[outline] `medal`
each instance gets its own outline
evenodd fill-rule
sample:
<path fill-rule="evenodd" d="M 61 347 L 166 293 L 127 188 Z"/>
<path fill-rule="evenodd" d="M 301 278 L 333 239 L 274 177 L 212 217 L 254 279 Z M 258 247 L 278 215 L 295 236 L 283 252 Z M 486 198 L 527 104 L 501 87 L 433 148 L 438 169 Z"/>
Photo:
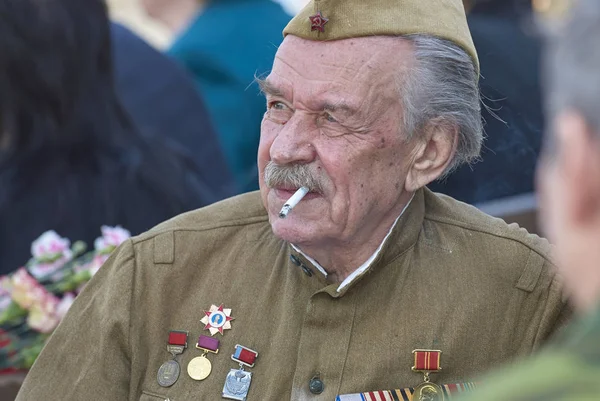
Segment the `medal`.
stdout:
<path fill-rule="evenodd" d="M 245 401 L 250 387 L 252 377 L 252 373 L 244 370 L 244 366 L 254 367 L 256 358 L 258 357 L 258 352 L 255 351 L 240 345 L 236 345 L 234 354 L 230 358 L 239 363 L 240 369 L 231 369 L 226 378 L 222 394 L 223 398 L 241 401 Z"/>
<path fill-rule="evenodd" d="M 204 330 L 209 330 L 211 335 L 215 335 L 218 331 L 222 336 L 224 330 L 231 329 L 231 322 L 234 318 L 231 317 L 231 309 L 224 309 L 223 304 L 218 307 L 215 305 L 211 305 L 210 310 L 204 312 L 205 316 L 201 319 L 201 323 L 205 324 Z"/>
<path fill-rule="evenodd" d="M 177 355 L 182 354 L 187 346 L 187 338 L 188 332 L 184 331 L 170 331 L 169 334 L 167 346 L 167 351 L 172 354 L 173 359 L 167 361 L 161 365 L 158 371 L 157 378 L 158 384 L 163 387 L 170 387 L 177 381 L 180 373 L 180 366 L 176 359 Z"/>
<path fill-rule="evenodd" d="M 414 365 L 412 368 L 413 371 L 423 373 L 424 377 L 424 382 L 415 387 L 413 395 L 413 401 L 444 401 L 444 392 L 440 386 L 431 382 L 429 375 L 432 373 L 438 372 L 442 369 L 440 366 L 440 359 L 442 351 L 436 350 L 417 349 L 413 351 L 414 357 Z"/>
<path fill-rule="evenodd" d="M 203 350 L 203 354 L 201 356 L 193 358 L 189 363 L 187 369 L 188 375 L 195 380 L 203 380 L 209 376 L 212 370 L 212 364 L 206 356 L 208 352 L 217 354 L 219 350 L 219 340 L 202 334 L 197 341 L 196 348 Z"/>

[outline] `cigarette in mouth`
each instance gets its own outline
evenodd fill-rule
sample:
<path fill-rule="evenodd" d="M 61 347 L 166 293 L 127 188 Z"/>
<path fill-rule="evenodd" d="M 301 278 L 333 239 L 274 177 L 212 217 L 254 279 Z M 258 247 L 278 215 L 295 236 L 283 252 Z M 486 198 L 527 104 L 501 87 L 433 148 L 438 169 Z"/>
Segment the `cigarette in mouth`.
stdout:
<path fill-rule="evenodd" d="M 306 195 L 310 190 L 306 187 L 300 187 L 284 205 L 279 213 L 279 217 L 283 219 L 286 218 L 289 213 Z"/>

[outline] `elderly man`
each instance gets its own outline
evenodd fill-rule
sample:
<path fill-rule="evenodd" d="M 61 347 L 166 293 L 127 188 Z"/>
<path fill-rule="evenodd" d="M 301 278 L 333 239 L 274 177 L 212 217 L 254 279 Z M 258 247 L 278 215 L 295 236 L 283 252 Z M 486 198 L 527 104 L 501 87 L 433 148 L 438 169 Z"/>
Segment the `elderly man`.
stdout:
<path fill-rule="evenodd" d="M 431 193 L 423 186 L 460 164 L 477 157 L 482 138 L 477 80 L 477 60 L 460 0 L 398 1 L 329 0 L 312 2 L 288 24 L 270 75 L 261 83 L 267 99 L 258 158 L 262 189 L 176 218 L 125 244 L 115 253 L 80 296 L 31 371 L 18 400 L 57 399 L 200 400 L 334 400 L 362 399 L 360 392 L 382 390 L 372 399 L 397 399 L 415 393 L 417 398 L 441 398 L 445 392 L 471 387 L 464 380 L 499 363 L 533 352 L 569 314 L 547 255 L 548 243 L 451 199 Z M 309 191 L 285 218 L 280 212 L 291 196 L 297 202 L 305 187 Z"/>
<path fill-rule="evenodd" d="M 600 394 L 600 278 L 598 237 L 600 239 L 600 117 L 598 113 L 600 102 L 600 48 L 596 45 L 600 39 L 600 3 L 596 0 L 578 0 L 565 29 L 551 42 L 546 77 L 548 91 L 547 104 L 553 130 L 549 135 L 538 175 L 543 214 L 542 221 L 556 245 L 557 259 L 567 285 L 572 293 L 579 316 L 576 322 L 555 342 L 538 357 L 502 374 L 485 379 L 487 383 L 469 400 L 504 401 L 569 401 L 599 400 Z"/>

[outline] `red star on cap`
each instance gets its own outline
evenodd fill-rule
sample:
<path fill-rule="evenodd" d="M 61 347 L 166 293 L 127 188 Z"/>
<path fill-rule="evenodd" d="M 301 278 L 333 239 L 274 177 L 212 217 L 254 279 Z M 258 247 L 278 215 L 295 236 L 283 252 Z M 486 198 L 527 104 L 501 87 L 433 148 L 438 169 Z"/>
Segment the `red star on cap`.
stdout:
<path fill-rule="evenodd" d="M 309 17 L 311 24 L 311 31 L 318 30 L 321 32 L 324 32 L 325 27 L 324 29 L 325 24 L 330 20 L 322 16 L 321 12 L 319 11 L 314 15 Z"/>

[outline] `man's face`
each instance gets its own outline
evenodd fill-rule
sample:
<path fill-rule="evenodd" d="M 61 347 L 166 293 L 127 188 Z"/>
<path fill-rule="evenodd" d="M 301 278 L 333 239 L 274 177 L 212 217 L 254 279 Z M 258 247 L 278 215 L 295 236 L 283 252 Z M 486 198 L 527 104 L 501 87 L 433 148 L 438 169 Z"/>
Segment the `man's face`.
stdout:
<path fill-rule="evenodd" d="M 409 42 L 396 38 L 373 37 L 325 42 L 310 41 L 288 35 L 277 52 L 272 71 L 264 86 L 267 97 L 267 111 L 263 118 L 258 156 L 261 194 L 274 232 L 280 237 L 296 244 L 326 245 L 330 241 L 348 243 L 367 241 L 375 228 L 395 219 L 400 213 L 407 196 L 404 186 L 410 163 L 410 147 L 403 138 L 405 133 L 401 132 L 402 110 L 399 81 L 412 60 L 412 49 Z M 278 214 L 284 203 L 297 190 L 297 185 L 277 184 L 273 189 L 266 186 L 264 173 L 268 163 L 281 167 L 303 165 L 321 187 L 320 191 L 311 192 L 285 219 L 278 218 Z"/>
<path fill-rule="evenodd" d="M 584 120 L 577 114 L 569 112 L 558 116 L 550 142 L 546 146 L 543 157 L 538 169 L 538 188 L 540 196 L 540 222 L 545 233 L 556 246 L 556 255 L 557 263 L 578 307 L 585 309 L 596 304 L 600 285 L 600 275 L 597 268 L 600 251 L 598 247 L 598 238 L 600 234 L 600 161 L 598 156 L 600 149 L 596 134 L 590 130 Z"/>

